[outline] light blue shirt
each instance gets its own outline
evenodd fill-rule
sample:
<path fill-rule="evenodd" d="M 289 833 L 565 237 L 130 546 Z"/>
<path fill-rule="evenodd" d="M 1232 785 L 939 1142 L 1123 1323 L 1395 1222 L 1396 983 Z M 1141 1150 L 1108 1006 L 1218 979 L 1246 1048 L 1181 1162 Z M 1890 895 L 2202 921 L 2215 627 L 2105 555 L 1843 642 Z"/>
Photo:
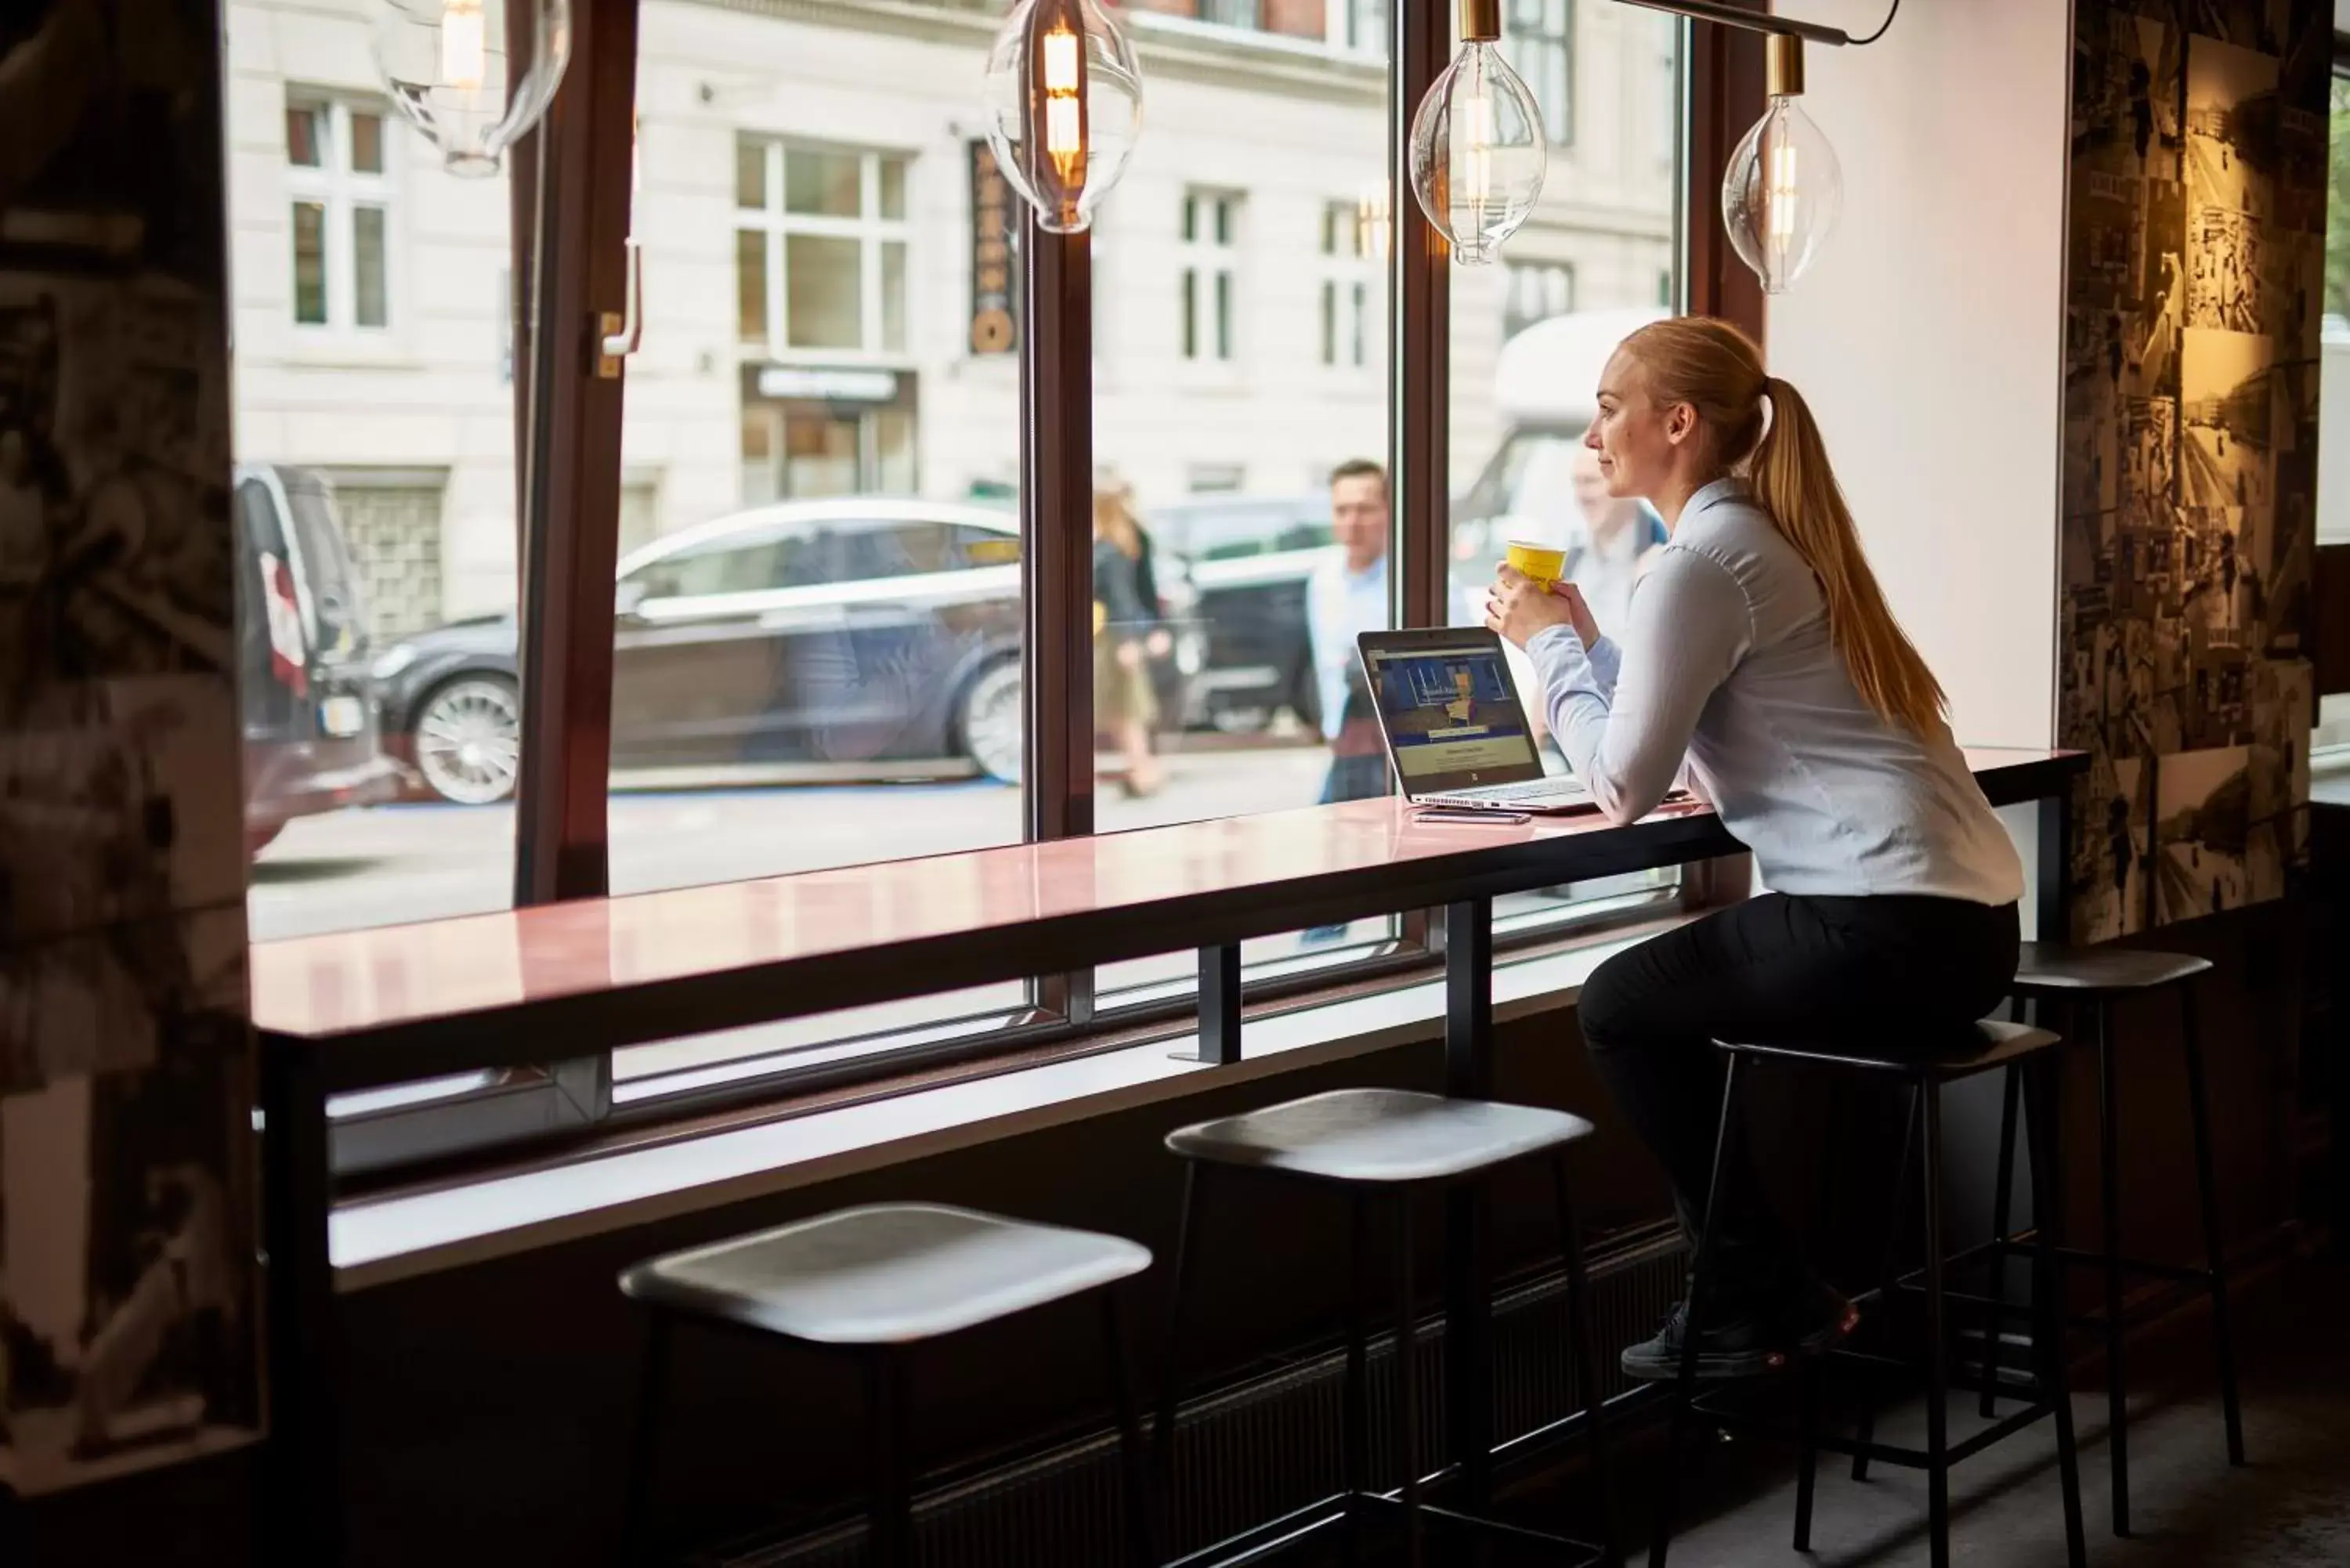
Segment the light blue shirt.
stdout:
<path fill-rule="evenodd" d="M 1655 808 L 1683 768 L 1737 838 L 1754 853 L 1764 885 L 1780 893 L 1824 896 L 1932 895 L 2000 906 L 2021 898 L 2024 878 L 2016 851 L 1943 722 L 1923 736 L 1881 718 L 1862 700 L 1829 637 L 1824 598 L 1812 571 L 1738 480 L 1704 487 L 1687 504 L 1673 536 L 1632 596 L 1627 627 L 1586 648 L 1570 627 L 1546 628 L 1527 648 L 1543 677 L 1553 732 L 1570 763 L 1612 821 L 1629 822 Z"/>
<path fill-rule="evenodd" d="M 1307 583 L 1307 622 L 1325 741 L 1336 741 L 1341 728 L 1350 672 L 1357 666 L 1357 637 L 1363 632 L 1386 629 L 1390 623 L 1386 556 L 1360 572 L 1348 570 L 1343 554 L 1334 549 L 1329 558 L 1315 567 Z"/>

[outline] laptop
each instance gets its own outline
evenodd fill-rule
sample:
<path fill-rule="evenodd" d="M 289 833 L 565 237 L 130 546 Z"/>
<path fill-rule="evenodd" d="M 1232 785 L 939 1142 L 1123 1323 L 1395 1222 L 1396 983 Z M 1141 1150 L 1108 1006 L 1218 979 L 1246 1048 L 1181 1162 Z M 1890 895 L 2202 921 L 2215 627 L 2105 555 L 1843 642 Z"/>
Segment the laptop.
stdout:
<path fill-rule="evenodd" d="M 1407 799 L 1415 805 L 1519 813 L 1564 814 L 1596 809 L 1588 790 L 1572 777 L 1547 777 L 1500 639 L 1491 629 L 1480 628 L 1368 632 L 1357 637 L 1358 653 L 1388 754 Z"/>

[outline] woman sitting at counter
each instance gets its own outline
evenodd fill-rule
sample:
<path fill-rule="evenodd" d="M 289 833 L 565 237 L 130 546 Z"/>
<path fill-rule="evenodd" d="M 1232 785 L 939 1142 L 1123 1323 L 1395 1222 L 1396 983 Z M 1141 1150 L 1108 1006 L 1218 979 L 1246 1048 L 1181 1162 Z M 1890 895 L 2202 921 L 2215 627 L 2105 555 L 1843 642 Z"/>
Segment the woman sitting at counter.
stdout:
<path fill-rule="evenodd" d="M 1892 616 L 1867 563 L 1811 411 L 1792 385 L 1766 372 L 1755 344 L 1725 321 L 1686 317 L 1650 324 L 1626 338 L 1605 369 L 1588 434 L 1611 494 L 1648 501 L 1670 531 L 1616 637 L 1606 635 L 1572 584 L 1545 590 L 1506 569 L 1490 594 L 1487 624 L 1526 650 L 1542 674 L 1552 734 L 1610 820 L 1627 824 L 1652 810 L 1681 774 L 1752 852 L 1771 892 L 1639 944 L 1598 968 L 1577 1008 L 1583 1034 L 1617 1104 L 1666 1168 L 1683 1227 L 1694 1236 L 1710 1185 L 1725 1074 L 1715 1039 L 1797 1042 L 1855 1035 L 1930 1049 L 1998 1005 L 2016 972 L 2022 875 L 2018 856 L 1952 741 L 1941 687 Z M 1725 1171 L 1698 1355 L 1701 1376 L 1758 1373 L 1850 1330 L 1857 1314 L 1807 1271 L 1764 1206 L 1752 1171 Z M 1689 1327 L 1685 1302 L 1654 1337 L 1622 1353 L 1628 1375 L 1674 1377 Z"/>

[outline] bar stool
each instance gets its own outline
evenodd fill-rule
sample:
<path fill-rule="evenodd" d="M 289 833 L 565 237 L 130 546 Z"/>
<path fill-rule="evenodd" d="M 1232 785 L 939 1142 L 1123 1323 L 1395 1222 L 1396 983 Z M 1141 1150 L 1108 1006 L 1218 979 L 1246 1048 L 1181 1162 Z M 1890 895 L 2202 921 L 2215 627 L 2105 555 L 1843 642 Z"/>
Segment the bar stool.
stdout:
<path fill-rule="evenodd" d="M 1729 1056 L 1713 1174 L 1690 1280 L 1688 1323 L 1701 1324 L 1713 1216 L 1721 1202 L 1724 1156 L 1736 1127 L 1740 1092 L 1751 1063 L 1770 1061 L 1905 1081 L 1923 1110 L 1927 1444 L 1921 1451 L 1875 1443 L 1871 1419 L 1850 1442 L 1821 1432 L 1813 1366 L 1804 1364 L 1801 1453 L 1794 1539 L 1796 1552 L 1809 1551 L 1818 1454 L 1822 1449 L 1928 1471 L 1930 1563 L 1944 1568 L 1950 1563 L 1948 1469 L 2047 1416 L 2054 1417 L 2069 1563 L 2079 1568 L 2085 1563 L 2074 1438 L 2061 1345 L 2058 1236 L 2062 1209 L 2057 1035 L 2015 1024 L 1985 1022 L 1945 1045 L 1871 1048 L 1859 1044 L 1789 1045 L 1717 1042 Z M 1953 1446 L 1947 1437 L 1946 1296 L 1943 1279 L 1941 1092 L 1950 1084 L 2001 1068 L 2022 1070 L 2032 1108 L 2028 1127 L 2038 1207 L 2047 1211 L 2036 1232 L 2033 1345 L 2039 1361 L 2036 1399 L 2024 1409 Z M 1699 1335 L 1690 1331 L 1685 1339 L 1648 1568 L 1665 1568 L 1674 1519 L 1679 1459 L 1691 1415 L 1703 1415 L 1722 1426 L 1773 1430 L 1773 1425 L 1700 1398 L 1695 1388 Z M 1885 1363 L 1887 1359 L 1833 1349 L 1830 1359 Z"/>
<path fill-rule="evenodd" d="M 2101 1267 L 2106 1285 L 2104 1311 L 2095 1320 L 2105 1330 L 2113 1531 L 2118 1537 L 2129 1534 L 2129 1492 L 2122 1292 L 2126 1274 L 2204 1283 L 2209 1290 L 2220 1384 L 2227 1454 L 2231 1466 L 2245 1465 L 2223 1247 L 2220 1234 L 2194 981 L 2213 967 L 2199 956 L 2107 948 L 2076 949 L 2031 942 L 2023 947 L 2013 990 L 2016 999 L 2055 1003 L 2072 1010 L 2071 1033 L 2082 1039 L 2081 1022 L 2095 1043 L 2100 1085 L 2100 1168 L 2103 1243 L 2101 1251 L 2066 1250 L 2064 1262 Z M 2174 990 L 2178 1002 L 2205 1262 L 2196 1269 L 2128 1259 L 2121 1251 L 2117 1067 L 2111 1023 L 2116 1003 L 2125 997 L 2151 995 Z M 2010 1070 L 2002 1117 L 2001 1167 L 1995 1189 L 1991 1297 L 2000 1298 L 2003 1256 L 2012 1246 L 2009 1212 L 2017 1098 L 2015 1074 Z M 1995 1378 L 1985 1378 L 1982 1412 L 1991 1414 Z"/>
<path fill-rule="evenodd" d="M 1365 1265 L 1370 1204 L 1380 1198 L 1391 1206 L 1396 1354 L 1400 1410 L 1395 1439 L 1402 1469 L 1401 1504 L 1411 1562 L 1421 1562 L 1423 1515 L 1578 1552 L 1572 1563 L 1617 1563 L 1614 1500 L 1579 1220 L 1572 1198 L 1564 1151 L 1593 1132 L 1592 1123 L 1563 1111 L 1395 1089 L 1353 1087 L 1178 1128 L 1164 1142 L 1187 1163 L 1156 1437 L 1161 1487 L 1169 1484 L 1180 1383 L 1182 1316 L 1210 1166 L 1315 1182 L 1347 1193 L 1350 1204 L 1352 1272 L 1344 1397 L 1344 1474 L 1348 1529 L 1362 1513 L 1388 1507 L 1392 1500 L 1368 1490 L 1369 1448 Z M 1461 1511 L 1422 1506 L 1414 1438 L 1419 1422 L 1413 1305 L 1412 1205 L 1420 1193 L 1481 1179 L 1505 1164 L 1547 1155 L 1569 1286 L 1569 1337 L 1578 1382 L 1589 1407 L 1587 1435 L 1604 1502 L 1606 1542 L 1598 1546 L 1498 1523 Z"/>
<path fill-rule="evenodd" d="M 905 1359 L 913 1346 L 1080 1294 L 1097 1292 L 1121 1441 L 1128 1552 L 1136 1568 L 1154 1563 L 1141 1445 L 1112 1285 L 1149 1268 L 1150 1251 L 1124 1238 L 1012 1220 L 939 1204 L 891 1203 L 847 1209 L 796 1223 L 639 1262 L 619 1275 L 620 1290 L 650 1310 L 648 1349 L 636 1418 L 624 1543 L 628 1563 L 642 1563 L 660 1400 L 668 1368 L 673 1317 L 681 1316 L 857 1355 L 867 1368 L 876 1475 L 866 1561 L 881 1568 L 909 1568 L 915 1559 L 905 1426 Z"/>

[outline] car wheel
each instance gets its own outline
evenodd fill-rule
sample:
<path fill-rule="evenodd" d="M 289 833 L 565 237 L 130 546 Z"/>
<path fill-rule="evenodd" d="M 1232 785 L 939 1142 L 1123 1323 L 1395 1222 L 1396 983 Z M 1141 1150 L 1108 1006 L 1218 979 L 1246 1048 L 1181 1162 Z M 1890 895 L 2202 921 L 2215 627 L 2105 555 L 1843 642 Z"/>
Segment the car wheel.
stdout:
<path fill-rule="evenodd" d="M 1020 782 L 1023 765 L 1022 673 L 1018 660 L 1006 658 L 987 666 L 966 686 L 956 716 L 956 735 L 960 748 L 985 775 L 1008 784 Z"/>
<path fill-rule="evenodd" d="M 451 680 L 431 691 L 420 705 L 412 729 L 415 764 L 429 788 L 441 799 L 459 805 L 488 805 L 510 798 L 516 784 L 519 751 L 519 696 L 514 683 L 496 676 L 470 676 Z"/>

